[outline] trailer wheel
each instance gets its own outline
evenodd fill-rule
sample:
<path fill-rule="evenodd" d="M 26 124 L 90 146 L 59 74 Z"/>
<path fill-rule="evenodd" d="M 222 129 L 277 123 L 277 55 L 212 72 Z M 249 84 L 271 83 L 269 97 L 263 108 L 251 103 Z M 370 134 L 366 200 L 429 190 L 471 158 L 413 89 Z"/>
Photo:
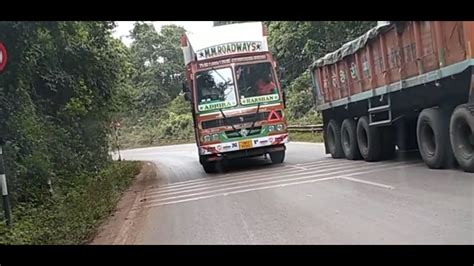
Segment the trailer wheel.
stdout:
<path fill-rule="evenodd" d="M 469 109 L 467 104 L 463 104 L 456 107 L 454 111 L 451 116 L 450 123 L 450 140 L 453 152 L 456 159 L 458 163 L 463 170 L 467 172 L 474 172 L 474 115 Z"/>
<path fill-rule="evenodd" d="M 379 128 L 375 127 L 369 127 L 369 122 L 367 116 L 363 116 L 358 120 L 357 127 L 357 141 L 361 156 L 364 160 L 369 161 L 377 161 L 381 159 L 382 152 L 381 145 L 381 139 L 380 132 Z"/>
<path fill-rule="evenodd" d="M 395 154 L 396 136 L 394 130 L 395 130 L 392 126 L 388 126 L 386 127 L 380 128 L 382 147 L 382 151 L 381 158 L 384 159 L 391 159 L 393 158 Z"/>
<path fill-rule="evenodd" d="M 438 108 L 428 108 L 430 109 L 425 109 L 419 114 L 417 125 L 417 137 L 419 150 L 422 158 L 429 168 L 436 169 L 448 168 L 452 166 L 454 161 L 454 157 L 451 148 L 449 137 L 449 112 L 446 110 Z"/>
<path fill-rule="evenodd" d="M 341 140 L 341 124 L 335 120 L 330 120 L 327 127 L 326 137 L 325 141 L 327 142 L 327 147 L 328 147 L 331 154 L 334 159 L 343 158 L 344 158 L 344 153 L 342 149 Z"/>
<path fill-rule="evenodd" d="M 358 145 L 357 143 L 356 122 L 352 119 L 345 119 L 342 124 L 341 127 L 341 143 L 344 154 L 347 159 L 352 160 L 356 160 L 361 158 Z"/>
<path fill-rule="evenodd" d="M 285 156 L 285 150 L 281 150 L 283 151 L 278 151 L 269 153 L 270 157 L 271 160 L 273 164 L 278 164 L 283 163 Z"/>

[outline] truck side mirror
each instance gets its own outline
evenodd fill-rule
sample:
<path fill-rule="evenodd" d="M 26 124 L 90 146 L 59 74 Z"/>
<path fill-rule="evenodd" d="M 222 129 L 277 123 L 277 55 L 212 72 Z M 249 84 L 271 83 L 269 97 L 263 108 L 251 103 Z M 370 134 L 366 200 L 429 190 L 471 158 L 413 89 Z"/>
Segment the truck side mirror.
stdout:
<path fill-rule="evenodd" d="M 186 101 L 191 101 L 191 95 L 189 91 L 188 92 L 184 92 L 184 97 Z"/>
<path fill-rule="evenodd" d="M 279 79 L 280 81 L 284 80 L 285 76 L 285 68 L 283 67 L 279 67 L 278 72 Z"/>
<path fill-rule="evenodd" d="M 182 92 L 185 93 L 189 92 L 190 91 L 189 88 L 186 83 L 182 83 Z"/>

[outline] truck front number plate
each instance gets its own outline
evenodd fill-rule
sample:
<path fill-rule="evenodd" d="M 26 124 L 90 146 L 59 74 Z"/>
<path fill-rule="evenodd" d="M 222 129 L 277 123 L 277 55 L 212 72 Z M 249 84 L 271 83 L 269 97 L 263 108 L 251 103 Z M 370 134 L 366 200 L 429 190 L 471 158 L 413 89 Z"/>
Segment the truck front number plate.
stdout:
<path fill-rule="evenodd" d="M 240 141 L 239 144 L 240 149 L 249 149 L 253 147 L 252 142 L 252 140 L 246 140 L 244 141 Z"/>

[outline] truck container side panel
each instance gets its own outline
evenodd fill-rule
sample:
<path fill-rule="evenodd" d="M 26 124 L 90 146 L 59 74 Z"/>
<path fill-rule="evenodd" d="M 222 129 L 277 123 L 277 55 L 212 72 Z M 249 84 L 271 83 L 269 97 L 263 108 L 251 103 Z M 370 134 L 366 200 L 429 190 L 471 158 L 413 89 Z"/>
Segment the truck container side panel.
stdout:
<path fill-rule="evenodd" d="M 413 76 L 418 74 L 417 64 L 417 60 L 416 47 L 414 35 L 414 23 L 409 22 L 405 29 L 402 33 L 397 35 L 399 40 L 400 46 L 400 55 L 399 62 L 400 74 L 395 78 L 390 81 L 395 83 L 401 79 L 405 79 L 408 75 Z"/>
<path fill-rule="evenodd" d="M 332 101 L 330 93 L 328 80 L 327 69 L 326 67 L 320 67 L 322 68 L 317 68 L 319 71 L 318 75 L 320 87 L 322 88 L 324 100 L 325 102 Z"/>
<path fill-rule="evenodd" d="M 474 58 L 474 21 L 464 21 L 463 24 L 464 36 L 466 47 L 465 46 L 466 54 L 466 58 Z"/>
<path fill-rule="evenodd" d="M 421 32 L 421 22 L 414 21 L 412 24 L 413 24 L 413 34 L 415 49 L 415 58 L 417 69 L 418 74 L 423 74 L 425 71 L 421 60 L 423 53 L 422 47 Z M 410 70 L 410 72 L 408 71 L 409 67 L 407 67 L 407 72 L 412 73 Z"/>
<path fill-rule="evenodd" d="M 348 95 L 349 98 L 352 94 L 353 88 L 353 84 L 352 79 L 350 74 L 350 70 L 349 57 L 348 60 L 344 60 L 344 70 L 345 68 L 344 78 L 347 85 Z"/>
<path fill-rule="evenodd" d="M 347 76 L 347 72 L 345 64 L 347 64 L 346 63 L 343 59 L 335 64 L 336 66 L 337 79 L 339 87 L 341 91 L 341 98 L 342 98 L 350 96 L 349 93 L 348 83 L 346 78 Z"/>
<path fill-rule="evenodd" d="M 446 64 L 448 65 L 456 63 L 461 61 L 466 58 L 466 53 L 464 40 L 463 35 L 462 22 L 458 21 L 450 21 L 442 23 L 442 32 L 445 34 L 441 37 L 444 39 L 444 45 L 446 57 Z"/>
<path fill-rule="evenodd" d="M 421 61 L 423 65 L 425 72 L 433 71 L 438 68 L 437 54 L 435 54 L 434 40 L 433 35 L 432 27 L 432 23 L 427 21 L 421 22 L 421 34 L 422 54 Z"/>
<path fill-rule="evenodd" d="M 322 97 L 324 101 L 325 102 L 329 101 L 327 87 L 325 87 L 323 82 L 324 76 L 323 69 L 321 68 L 317 68 L 313 71 L 315 72 L 315 77 L 317 78 L 315 81 L 320 89 L 320 92 Z"/>
<path fill-rule="evenodd" d="M 332 79 L 334 83 L 334 86 L 337 88 L 338 94 L 336 99 L 339 99 L 343 97 L 343 93 L 340 81 L 339 80 L 339 75 L 338 64 L 340 62 L 338 62 L 334 64 L 333 63 L 332 74 Z"/>
<path fill-rule="evenodd" d="M 361 78 L 361 82 L 362 90 L 365 91 L 370 90 L 371 86 L 371 75 L 370 70 L 371 72 L 371 68 L 369 65 L 369 51 L 368 47 L 363 48 L 359 53 L 359 57 L 361 60 L 362 73 Z"/>
<path fill-rule="evenodd" d="M 361 53 L 360 52 L 356 52 L 354 55 L 355 63 L 355 68 L 354 72 L 355 80 L 354 84 L 356 84 L 355 87 L 354 94 L 358 93 L 363 92 L 363 82 L 362 84 L 363 76 L 363 72 L 362 68 L 361 59 L 360 60 Z"/>
<path fill-rule="evenodd" d="M 371 42 L 369 42 L 367 46 L 367 58 L 369 82 L 368 86 L 366 89 L 366 90 L 370 90 L 376 87 L 375 84 L 375 77 L 376 79 L 375 71 L 374 67 L 375 67 L 374 55 L 373 48 Z"/>
<path fill-rule="evenodd" d="M 381 48 L 379 39 L 374 39 L 376 40 L 371 41 L 371 47 L 373 59 L 373 71 L 374 69 L 373 75 L 374 83 L 374 87 L 378 87 L 384 84 L 384 80 L 382 72 L 383 72 L 383 66 Z"/>
<path fill-rule="evenodd" d="M 380 94 L 384 86 L 397 83 L 401 80 L 405 80 L 406 85 L 411 86 L 419 80 L 417 76 L 431 72 L 430 77 L 422 77 L 432 81 L 435 76 L 439 74 L 444 75 L 448 72 L 455 71 L 461 65 L 438 72 L 432 72 L 441 68 L 448 67 L 474 57 L 474 22 L 452 21 L 443 22 L 435 21 L 412 21 L 399 24 L 394 24 L 376 37 L 370 40 L 355 53 L 347 55 L 338 61 L 315 68 L 314 73 L 318 74 L 316 80 L 323 94 L 325 103 L 333 102 L 337 107 L 345 102 L 343 101 L 334 102 L 342 98 L 350 98 L 354 95 L 380 88 L 375 94 Z M 370 97 L 370 94 L 365 93 L 362 98 Z M 355 101 L 361 97 L 354 97 Z"/>
<path fill-rule="evenodd" d="M 357 76 L 361 74 L 357 73 L 357 69 L 355 55 L 351 55 L 345 60 L 347 72 L 347 78 L 348 82 L 349 94 L 351 96 L 360 92 L 361 92 L 360 84 L 358 81 Z"/>

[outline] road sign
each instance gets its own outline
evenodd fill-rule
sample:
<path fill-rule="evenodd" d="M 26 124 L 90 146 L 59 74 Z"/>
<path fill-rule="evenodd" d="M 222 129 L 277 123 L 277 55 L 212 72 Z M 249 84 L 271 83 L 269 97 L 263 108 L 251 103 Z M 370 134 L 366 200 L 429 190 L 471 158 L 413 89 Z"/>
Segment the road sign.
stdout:
<path fill-rule="evenodd" d="M 0 43 L 0 72 L 1 72 L 5 69 L 7 62 L 8 57 L 7 56 L 7 51 L 5 46 L 1 41 Z"/>

